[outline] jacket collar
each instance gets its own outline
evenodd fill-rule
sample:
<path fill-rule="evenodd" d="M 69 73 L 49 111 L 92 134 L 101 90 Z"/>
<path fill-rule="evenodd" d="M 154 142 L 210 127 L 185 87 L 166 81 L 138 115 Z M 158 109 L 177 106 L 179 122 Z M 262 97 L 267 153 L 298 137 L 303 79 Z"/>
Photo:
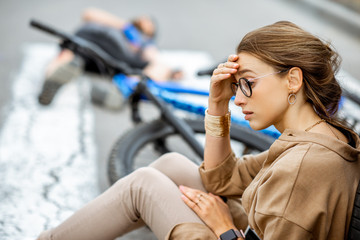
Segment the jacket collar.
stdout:
<path fill-rule="evenodd" d="M 301 131 L 299 130 L 286 129 L 279 138 L 279 140 L 290 142 L 310 142 L 321 145 L 338 154 L 347 161 L 355 161 L 360 160 L 360 153 L 359 136 L 355 135 L 356 134 L 351 134 L 351 136 L 354 140 L 355 144 L 355 148 L 346 143 L 333 137 L 329 137 L 325 135 L 317 133 Z"/>

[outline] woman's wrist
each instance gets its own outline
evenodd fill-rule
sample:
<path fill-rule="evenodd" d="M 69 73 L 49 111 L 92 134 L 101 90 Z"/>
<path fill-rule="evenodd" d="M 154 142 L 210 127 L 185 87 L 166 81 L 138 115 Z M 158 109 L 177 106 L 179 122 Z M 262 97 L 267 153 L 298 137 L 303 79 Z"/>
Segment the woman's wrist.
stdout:
<path fill-rule="evenodd" d="M 222 116 L 226 115 L 229 111 L 229 106 L 228 102 L 220 103 L 213 103 L 209 102 L 207 110 L 208 112 L 208 114 L 215 116 Z"/>
<path fill-rule="evenodd" d="M 246 238 L 245 235 L 242 230 L 239 230 L 235 228 L 230 228 L 230 229 L 218 235 L 218 240 L 235 240 L 244 239 Z"/>
<path fill-rule="evenodd" d="M 221 137 L 228 136 L 230 132 L 231 119 L 231 115 L 228 111 L 225 115 L 219 116 L 215 116 L 208 113 L 208 109 L 205 112 L 205 118 L 204 122 L 206 134 L 207 134 L 214 137 Z"/>
<path fill-rule="evenodd" d="M 237 229 L 234 225 L 227 225 L 229 226 L 218 227 L 218 228 L 214 230 L 214 232 L 218 238 L 219 240 L 220 238 L 220 236 L 228 231 L 230 231 L 232 229 L 240 232 L 241 236 L 243 233 L 242 231 Z"/>

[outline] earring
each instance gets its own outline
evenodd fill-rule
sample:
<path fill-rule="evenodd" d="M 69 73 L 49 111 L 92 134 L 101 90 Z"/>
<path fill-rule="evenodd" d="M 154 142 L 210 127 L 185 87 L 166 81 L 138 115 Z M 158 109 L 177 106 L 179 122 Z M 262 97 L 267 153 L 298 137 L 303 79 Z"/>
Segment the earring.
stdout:
<path fill-rule="evenodd" d="M 296 100 L 296 94 L 292 93 L 288 96 L 288 103 L 291 105 L 295 104 Z M 291 101 L 291 98 L 294 97 L 293 101 Z"/>

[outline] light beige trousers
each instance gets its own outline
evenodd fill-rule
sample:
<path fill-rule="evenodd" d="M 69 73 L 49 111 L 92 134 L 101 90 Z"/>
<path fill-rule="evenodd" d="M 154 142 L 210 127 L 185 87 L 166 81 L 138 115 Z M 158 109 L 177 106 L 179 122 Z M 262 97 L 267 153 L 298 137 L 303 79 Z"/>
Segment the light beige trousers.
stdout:
<path fill-rule="evenodd" d="M 180 154 L 174 153 L 170 153 L 164 155 L 150 165 L 150 167 L 140 168 L 117 182 L 106 191 L 95 199 L 76 212 L 69 218 L 61 224 L 55 228 L 44 232 L 40 235 L 39 239 L 56 240 L 108 240 L 112 240 L 120 236 L 145 224 L 149 226 L 158 239 L 164 239 L 168 232 L 175 226 L 181 223 L 203 223 L 198 217 L 181 199 L 181 194 L 178 188 L 179 184 L 199 189 L 205 191 L 198 170 L 198 166 Z"/>

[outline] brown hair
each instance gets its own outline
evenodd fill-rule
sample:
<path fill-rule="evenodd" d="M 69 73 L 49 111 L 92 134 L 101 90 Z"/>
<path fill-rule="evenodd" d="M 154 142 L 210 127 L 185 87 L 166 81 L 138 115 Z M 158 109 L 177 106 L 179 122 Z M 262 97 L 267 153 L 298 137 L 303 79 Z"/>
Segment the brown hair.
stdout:
<path fill-rule="evenodd" d="M 335 126 L 351 130 L 333 116 L 337 112 L 342 92 L 341 88 L 336 79 L 335 75 L 338 70 L 341 60 L 339 56 L 331 47 L 329 43 L 324 43 L 318 38 L 302 29 L 293 23 L 286 21 L 281 21 L 270 25 L 260 28 L 249 33 L 243 38 L 237 48 L 237 53 L 246 52 L 251 54 L 259 58 L 277 70 L 286 70 L 292 67 L 300 67 L 303 73 L 305 93 L 307 97 L 307 101 L 311 103 L 319 116 Z"/>

